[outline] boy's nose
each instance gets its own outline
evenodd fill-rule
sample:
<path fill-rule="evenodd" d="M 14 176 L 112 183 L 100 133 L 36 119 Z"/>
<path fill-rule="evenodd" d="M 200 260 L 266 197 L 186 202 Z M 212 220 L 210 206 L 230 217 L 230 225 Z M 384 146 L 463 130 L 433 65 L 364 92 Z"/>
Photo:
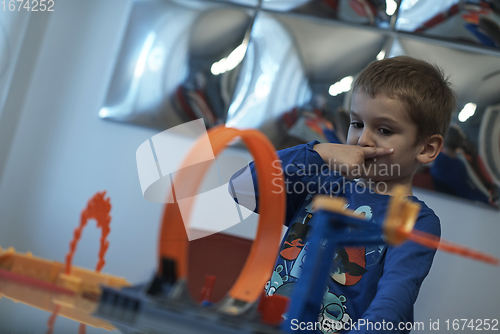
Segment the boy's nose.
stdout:
<path fill-rule="evenodd" d="M 373 139 L 373 135 L 369 130 L 365 128 L 362 133 L 358 140 L 358 145 L 362 147 L 374 147 L 375 145 Z"/>

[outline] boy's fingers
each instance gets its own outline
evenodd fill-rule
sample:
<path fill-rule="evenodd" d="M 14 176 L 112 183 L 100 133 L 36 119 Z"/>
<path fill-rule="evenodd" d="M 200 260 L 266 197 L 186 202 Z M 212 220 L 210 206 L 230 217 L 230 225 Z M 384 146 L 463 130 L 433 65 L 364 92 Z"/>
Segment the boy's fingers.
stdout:
<path fill-rule="evenodd" d="M 393 148 L 368 147 L 362 147 L 364 154 L 365 159 L 367 158 L 371 158 L 380 156 L 389 155 L 395 152 Z"/>

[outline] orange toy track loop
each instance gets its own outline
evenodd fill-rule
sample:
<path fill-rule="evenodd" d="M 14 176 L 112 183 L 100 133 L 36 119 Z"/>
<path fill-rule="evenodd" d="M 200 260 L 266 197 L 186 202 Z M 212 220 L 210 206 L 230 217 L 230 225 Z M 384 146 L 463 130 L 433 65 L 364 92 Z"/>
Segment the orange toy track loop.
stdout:
<path fill-rule="evenodd" d="M 100 241 L 100 245 L 98 262 L 96 266 L 96 271 L 99 273 L 105 264 L 105 259 L 104 261 L 105 254 L 109 246 L 109 242 L 107 241 L 107 237 L 110 231 L 110 224 L 111 218 L 109 214 L 111 206 L 109 197 L 105 199 L 104 197 L 106 193 L 104 190 L 103 192 L 97 193 L 89 200 L 86 208 L 82 211 L 79 226 L 74 231 L 74 235 L 73 239 L 70 243 L 70 249 L 65 259 L 65 274 L 69 275 L 71 271 L 71 266 L 73 257 L 76 250 L 77 243 L 81 237 L 81 234 L 89 219 L 95 219 L 97 223 L 97 227 L 101 228 L 102 232 Z"/>
<path fill-rule="evenodd" d="M 242 139 L 253 156 L 258 178 L 260 214 L 258 227 L 256 236 L 246 262 L 239 276 L 227 295 L 235 300 L 250 303 L 255 302 L 261 294 L 262 289 L 272 270 L 275 258 L 269 254 L 277 254 L 280 240 L 285 210 L 285 197 L 283 191 L 273 191 L 272 186 L 283 190 L 283 177 L 272 174 L 273 163 L 279 159 L 272 144 L 260 131 L 251 129 L 243 130 L 218 126 L 208 131 L 208 135 L 215 157 L 219 155 L 228 144 L 238 137 Z M 188 240 L 185 227 L 177 203 L 168 203 L 165 207 L 160 234 L 159 251 L 159 264 L 158 275 L 162 272 L 162 258 L 174 260 L 176 264 L 176 280 L 184 280 L 187 276 Z M 204 176 L 209 168 L 209 164 L 204 164 L 201 171 L 197 173 L 189 173 L 188 169 L 183 167 L 189 166 L 203 146 L 203 141 L 199 140 L 188 154 L 173 183 L 182 185 L 183 194 L 192 194 L 191 201 L 187 207 L 192 208 L 193 198 Z M 170 194 L 172 200 L 175 194 Z"/>

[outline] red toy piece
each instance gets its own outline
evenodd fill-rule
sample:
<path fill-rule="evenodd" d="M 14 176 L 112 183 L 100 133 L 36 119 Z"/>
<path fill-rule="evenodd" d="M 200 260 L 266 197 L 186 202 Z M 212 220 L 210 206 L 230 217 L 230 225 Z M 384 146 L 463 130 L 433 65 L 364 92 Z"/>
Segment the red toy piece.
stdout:
<path fill-rule="evenodd" d="M 216 277 L 212 275 L 205 275 L 205 282 L 203 287 L 201 291 L 201 302 L 210 302 L 211 298 L 212 298 L 212 294 L 215 283 Z"/>
<path fill-rule="evenodd" d="M 290 298 L 280 295 L 276 295 L 266 296 L 264 291 L 260 299 L 258 306 L 258 311 L 261 315 L 261 322 L 273 326 L 279 325 L 283 321 L 282 316 L 287 310 L 288 305 Z"/>

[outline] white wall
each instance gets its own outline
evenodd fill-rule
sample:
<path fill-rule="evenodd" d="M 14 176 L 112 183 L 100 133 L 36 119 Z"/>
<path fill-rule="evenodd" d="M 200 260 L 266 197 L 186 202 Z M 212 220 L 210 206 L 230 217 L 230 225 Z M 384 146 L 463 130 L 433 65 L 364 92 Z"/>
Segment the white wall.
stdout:
<path fill-rule="evenodd" d="M 112 202 L 112 231 L 110 235 L 110 246 L 104 271 L 125 277 L 132 282 L 144 281 L 152 273 L 156 256 L 156 237 L 162 207 L 143 200 L 136 169 L 135 152 L 139 145 L 158 131 L 106 122 L 96 116 L 104 99 L 120 44 L 131 2 L 122 0 L 90 1 L 68 0 L 58 2 L 47 24 L 46 31 L 40 30 L 38 38 L 43 39 L 39 53 L 30 55 L 36 60 L 33 72 L 19 89 L 26 92 L 9 92 L 9 96 L 24 93 L 24 101 L 5 104 L 19 106 L 19 110 L 5 109 L 5 113 L 19 116 L 8 155 L 0 157 L 5 163 L 0 186 L 0 246 L 5 247 L 13 246 L 19 251 L 30 251 L 37 256 L 64 262 L 74 228 L 79 224 L 79 216 L 88 199 L 97 191 L 107 190 Z M 4 299 L 0 300 L 0 332 L 28 332 L 44 333 L 49 314 Z M 92 269 L 96 264 L 100 232 L 96 229 L 94 221 L 90 221 L 79 244 L 74 263 Z M 77 333 L 77 324 L 60 317 L 56 323 L 55 333 Z"/>
<path fill-rule="evenodd" d="M 424 321 L 427 327 L 430 319 L 440 321 L 441 329 L 446 328 L 445 320 L 450 319 L 500 319 L 500 292 L 499 285 L 500 267 L 486 264 L 444 252 L 438 251 L 429 275 L 423 284 L 419 297 L 415 306 L 415 321 Z M 486 252 L 500 259 L 500 212 L 491 209 L 479 207 L 466 201 L 457 200 L 427 192 L 417 190 L 415 194 L 430 206 L 440 218 L 442 226 L 442 238 L 457 243 Z M 467 329 L 463 332 L 473 332 Z"/>
<path fill-rule="evenodd" d="M 8 150 L 0 151 L 0 178 L 0 246 L 5 247 L 13 246 L 20 251 L 32 251 L 35 255 L 63 262 L 73 230 L 77 226 L 80 212 L 85 206 L 88 199 L 97 191 L 107 190 L 112 202 L 112 229 L 105 271 L 124 277 L 134 283 L 147 280 L 155 267 L 157 233 L 163 206 L 145 201 L 142 196 L 135 163 L 135 152 L 139 145 L 159 131 L 103 121 L 96 116 L 104 100 L 132 0 L 67 0 L 58 2 L 55 11 L 39 30 L 40 47 L 23 61 L 34 62 L 33 72 L 24 73 L 16 87 L 18 91 L 10 92 L 6 105 L 12 108 L 3 112 L 14 116 L 12 122 L 0 125 L 11 129 Z M 474 319 L 500 317 L 500 291 L 497 287 L 498 268 L 447 254 L 439 253 L 429 276 L 423 286 L 416 308 L 416 321 L 440 320 L 443 327 L 445 319 L 462 318 Z M 500 213 L 423 192 L 416 192 L 441 217 L 444 238 L 489 252 L 500 257 L 500 245 L 496 239 L 500 234 Z M 2 298 L 0 302 L 0 326 L 8 332 L 21 332 L 32 325 L 35 332 L 45 333 L 48 314 Z M 91 220 L 80 242 L 74 263 L 84 267 L 94 267 L 97 259 L 99 232 Z M 62 318 L 57 320 L 55 333 L 77 333 L 77 324 Z"/>
<path fill-rule="evenodd" d="M 63 262 L 75 229 L 78 225 L 81 211 L 94 193 L 106 190 L 112 203 L 110 245 L 103 271 L 124 277 L 132 283 L 144 282 L 150 278 L 156 266 L 158 234 L 163 205 L 148 202 L 142 196 L 135 160 L 137 147 L 160 131 L 105 121 L 97 117 L 105 98 L 131 7 L 132 0 L 66 0 L 58 2 L 54 12 L 49 15 L 31 16 L 30 28 L 10 91 L 0 121 L 0 214 L 0 247 L 12 247 L 21 252 L 30 251 L 36 256 Z M 3 298 L 0 302 L 0 333 L 44 332 L 50 314 Z M 73 264 L 87 268 L 94 268 L 97 262 L 100 233 L 92 219 L 83 233 Z M 76 333 L 78 324 L 59 316 L 54 333 Z M 253 236 L 255 224 L 251 223 L 247 226 L 232 227 L 232 234 Z M 108 332 L 88 328 L 87 333 Z M 173 147 L 170 154 L 184 154 Z M 234 152 L 247 157 L 246 152 Z"/>

